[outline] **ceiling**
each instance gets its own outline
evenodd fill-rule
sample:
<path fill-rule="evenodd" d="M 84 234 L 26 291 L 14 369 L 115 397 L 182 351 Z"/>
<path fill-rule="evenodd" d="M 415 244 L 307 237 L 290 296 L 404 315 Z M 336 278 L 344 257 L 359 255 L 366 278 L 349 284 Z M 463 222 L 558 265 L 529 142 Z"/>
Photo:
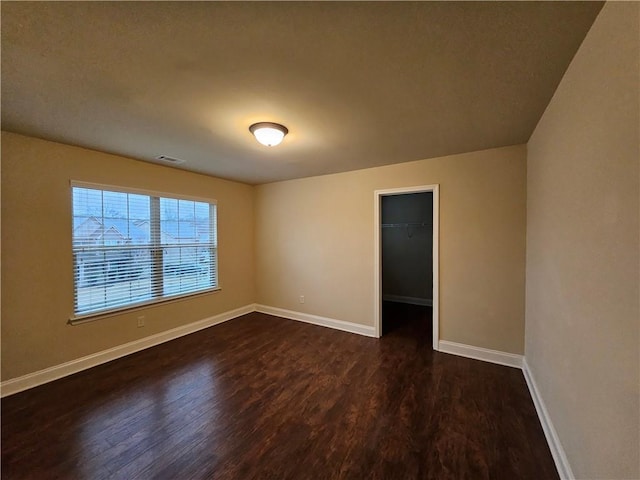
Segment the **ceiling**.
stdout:
<path fill-rule="evenodd" d="M 601 8 L 600 2 L 47 2 L 2 2 L 2 129 L 150 161 L 161 154 L 187 161 L 178 167 L 253 184 L 358 169 L 527 142 L 576 51 Z M 265 147 L 257 143 L 247 128 L 257 121 L 275 121 L 288 126 L 290 133 L 279 147 Z"/>

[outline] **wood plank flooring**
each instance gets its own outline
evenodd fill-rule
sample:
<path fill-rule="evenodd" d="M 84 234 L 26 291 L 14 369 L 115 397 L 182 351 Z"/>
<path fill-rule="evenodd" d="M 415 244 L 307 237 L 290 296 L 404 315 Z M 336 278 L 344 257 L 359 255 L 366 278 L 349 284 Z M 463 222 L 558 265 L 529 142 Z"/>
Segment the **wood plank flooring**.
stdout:
<path fill-rule="evenodd" d="M 379 340 L 255 313 L 1 400 L 2 404 L 2 479 L 366 479 L 558 479 L 555 468 L 521 371 L 431 351 L 430 320 L 423 307 L 385 306 L 384 314 L 386 335 Z"/>

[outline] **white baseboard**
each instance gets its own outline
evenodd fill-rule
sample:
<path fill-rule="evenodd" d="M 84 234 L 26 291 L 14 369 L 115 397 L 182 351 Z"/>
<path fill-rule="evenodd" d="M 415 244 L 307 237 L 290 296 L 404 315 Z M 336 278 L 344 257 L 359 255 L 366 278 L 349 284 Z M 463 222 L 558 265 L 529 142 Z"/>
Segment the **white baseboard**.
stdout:
<path fill-rule="evenodd" d="M 368 326 L 309 314 L 273 307 L 257 304 L 256 311 L 267 314 L 312 324 L 331 328 L 343 331 L 371 337 L 376 337 L 374 326 Z"/>
<path fill-rule="evenodd" d="M 230 320 L 255 311 L 255 305 L 251 304 L 188 324 L 115 347 L 35 372 L 0 383 L 0 396 L 5 397 L 37 386 L 90 368 L 154 346 Z"/>
<path fill-rule="evenodd" d="M 387 301 L 392 302 L 409 304 L 423 306 L 433 306 L 433 299 L 427 299 L 415 297 L 404 296 L 388 294 L 383 294 L 383 301 Z"/>
<path fill-rule="evenodd" d="M 523 362 L 523 373 L 536 409 L 539 418 L 548 444 L 552 454 L 560 478 L 564 480 L 574 480 L 575 478 L 565 453 L 547 410 L 531 371 L 525 358 Z"/>
<path fill-rule="evenodd" d="M 447 353 L 488 362 L 516 368 L 522 368 L 523 356 L 515 354 L 494 350 L 442 340 L 439 340 L 439 352 Z"/>

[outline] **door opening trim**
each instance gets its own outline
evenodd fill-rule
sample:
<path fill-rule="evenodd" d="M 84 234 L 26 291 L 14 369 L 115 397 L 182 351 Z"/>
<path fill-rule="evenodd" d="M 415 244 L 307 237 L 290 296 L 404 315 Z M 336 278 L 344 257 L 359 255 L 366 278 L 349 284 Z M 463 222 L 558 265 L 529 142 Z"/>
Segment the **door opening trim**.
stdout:
<path fill-rule="evenodd" d="M 432 253 L 433 277 L 433 300 L 432 311 L 433 317 L 432 321 L 433 327 L 433 350 L 438 351 L 439 335 L 439 238 L 439 184 L 379 190 L 374 190 L 374 321 L 375 333 L 378 339 L 381 335 L 382 320 L 381 315 L 382 302 L 381 247 L 381 205 L 382 197 L 392 195 L 433 192 L 433 249 Z"/>

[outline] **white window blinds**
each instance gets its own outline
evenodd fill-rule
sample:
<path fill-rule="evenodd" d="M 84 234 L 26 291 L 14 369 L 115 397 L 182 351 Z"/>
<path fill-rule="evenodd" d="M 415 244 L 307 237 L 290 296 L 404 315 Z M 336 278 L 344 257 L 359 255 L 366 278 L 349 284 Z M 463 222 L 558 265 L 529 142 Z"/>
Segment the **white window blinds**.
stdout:
<path fill-rule="evenodd" d="M 73 185 L 72 189 L 73 207 L 73 231 L 72 235 L 74 267 L 75 319 L 217 288 L 217 242 L 216 203 Z"/>

